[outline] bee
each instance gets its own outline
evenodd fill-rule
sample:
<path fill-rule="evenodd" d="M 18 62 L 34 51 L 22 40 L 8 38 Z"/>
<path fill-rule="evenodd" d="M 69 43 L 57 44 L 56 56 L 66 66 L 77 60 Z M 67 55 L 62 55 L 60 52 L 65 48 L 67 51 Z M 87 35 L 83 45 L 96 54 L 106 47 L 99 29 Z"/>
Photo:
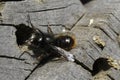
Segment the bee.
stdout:
<path fill-rule="evenodd" d="M 33 51 L 35 58 L 36 56 L 38 60 L 42 62 L 43 61 L 49 59 L 47 58 L 52 59 L 55 57 L 59 57 L 62 56 L 69 61 L 74 61 L 74 56 L 68 51 L 70 50 L 76 46 L 76 42 L 74 34 L 70 33 L 71 32 L 66 32 L 58 34 L 54 34 L 49 26 L 47 30 L 48 32 L 46 33 L 44 32 L 39 29 L 34 27 L 30 21 L 31 26 L 28 26 L 24 24 L 15 25 L 11 24 L 0 24 L 1 25 L 7 25 L 15 27 L 16 29 L 15 36 L 16 34 L 16 41 L 18 45 L 19 46 L 23 46 L 23 45 L 28 47 L 28 49 Z"/>

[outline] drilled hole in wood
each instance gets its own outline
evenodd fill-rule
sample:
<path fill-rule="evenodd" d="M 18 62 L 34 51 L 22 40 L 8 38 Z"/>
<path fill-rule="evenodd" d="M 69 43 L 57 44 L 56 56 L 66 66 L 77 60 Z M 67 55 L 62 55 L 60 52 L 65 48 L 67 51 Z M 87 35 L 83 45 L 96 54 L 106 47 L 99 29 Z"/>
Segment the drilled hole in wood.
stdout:
<path fill-rule="evenodd" d="M 101 71 L 106 71 L 112 67 L 110 66 L 107 58 L 99 58 L 94 62 L 93 67 L 92 76 L 93 74 L 93 76 L 100 72 Z"/>
<path fill-rule="evenodd" d="M 15 33 L 16 35 L 16 39 L 18 40 L 16 40 L 18 45 L 23 45 L 26 40 L 30 37 L 33 30 L 33 29 L 28 26 L 27 26 L 24 24 L 19 24 L 21 25 L 17 25 L 16 28 L 17 29 Z"/>
<path fill-rule="evenodd" d="M 87 4 L 89 2 L 93 0 L 80 0 L 83 4 Z"/>

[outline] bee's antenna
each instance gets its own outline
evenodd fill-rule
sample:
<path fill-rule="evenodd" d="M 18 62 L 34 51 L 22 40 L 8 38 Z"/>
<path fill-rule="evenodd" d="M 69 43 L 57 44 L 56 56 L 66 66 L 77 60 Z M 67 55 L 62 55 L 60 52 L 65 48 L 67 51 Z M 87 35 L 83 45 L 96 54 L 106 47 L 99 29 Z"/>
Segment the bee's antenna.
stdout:
<path fill-rule="evenodd" d="M 30 25 L 35 31 L 39 31 L 43 36 L 45 34 L 40 30 L 34 27 L 34 26 L 31 21 L 29 13 L 28 14 L 27 16 L 28 20 L 28 24 L 30 24 Z"/>
<path fill-rule="evenodd" d="M 34 30 L 35 28 L 32 23 L 30 17 L 29 13 L 28 14 L 27 16 L 28 20 L 27 21 L 29 26 L 30 23 L 30 25 Z"/>
<path fill-rule="evenodd" d="M 50 26 L 49 22 L 48 21 L 47 32 L 53 35 L 54 34 Z"/>

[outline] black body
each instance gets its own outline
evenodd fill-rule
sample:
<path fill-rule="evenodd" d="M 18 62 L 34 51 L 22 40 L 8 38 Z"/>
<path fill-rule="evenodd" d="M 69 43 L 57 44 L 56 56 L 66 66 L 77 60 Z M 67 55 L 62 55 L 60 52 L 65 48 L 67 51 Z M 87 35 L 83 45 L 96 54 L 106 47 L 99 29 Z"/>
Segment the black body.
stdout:
<path fill-rule="evenodd" d="M 67 35 L 60 35 L 56 37 L 55 36 L 53 33 L 45 33 L 40 30 L 37 28 L 33 27 L 33 24 L 32 27 L 27 26 L 24 24 L 15 25 L 11 24 L 0 24 L 0 25 L 11 26 L 15 27 L 16 29 L 16 33 L 15 31 L 16 37 L 16 41 L 19 47 L 20 46 L 24 46 L 22 45 L 28 46 L 28 49 L 32 50 L 34 54 L 35 57 L 39 57 L 41 59 L 39 60 L 46 58 L 50 57 L 50 56 L 54 58 L 55 57 L 61 56 L 61 53 L 63 53 L 56 48 L 58 47 L 62 48 L 66 50 L 70 50 L 71 48 L 74 44 L 75 43 L 73 38 L 71 36 Z"/>

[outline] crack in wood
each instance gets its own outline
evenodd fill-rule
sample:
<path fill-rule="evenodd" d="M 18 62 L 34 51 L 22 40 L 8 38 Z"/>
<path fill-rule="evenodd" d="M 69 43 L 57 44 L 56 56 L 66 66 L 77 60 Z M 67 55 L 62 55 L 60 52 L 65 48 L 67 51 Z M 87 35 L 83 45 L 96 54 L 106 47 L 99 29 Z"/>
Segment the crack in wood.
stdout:
<path fill-rule="evenodd" d="M 4 55 L 0 55 L 0 58 L 5 58 L 18 60 L 24 61 L 26 59 L 23 59 L 15 57 L 8 56 Z"/>
<path fill-rule="evenodd" d="M 115 80 L 111 75 L 107 74 L 107 75 L 111 80 Z"/>
<path fill-rule="evenodd" d="M 119 22 L 120 22 L 120 19 L 113 14 L 114 13 L 108 13 L 111 15 Z M 117 33 L 114 29 L 110 27 L 110 28 L 118 37 L 119 33 Z M 109 24 L 106 25 L 111 26 Z"/>
<path fill-rule="evenodd" d="M 51 24 L 47 25 L 38 25 L 43 27 L 54 26 L 60 26 L 64 28 L 66 29 L 64 30 L 70 30 L 70 28 L 68 28 L 63 24 Z"/>
<path fill-rule="evenodd" d="M 108 13 L 110 14 L 117 20 L 120 22 L 120 19 L 113 14 L 114 13 Z"/>
<path fill-rule="evenodd" d="M 60 26 L 65 27 L 65 25 L 61 24 L 50 24 L 46 25 L 40 25 L 38 26 L 48 27 L 48 25 L 51 26 Z"/>
<path fill-rule="evenodd" d="M 70 4 L 66 6 L 53 8 L 40 10 L 32 11 L 27 11 L 27 13 L 32 13 L 39 12 L 50 11 L 63 9 L 67 8 L 73 5 L 78 5 L 80 4 L 73 3 L 71 4 Z M 18 13 L 20 13 L 19 11 Z"/>
<path fill-rule="evenodd" d="M 33 72 L 38 68 L 40 64 L 37 64 L 31 71 L 29 75 L 28 73 L 28 76 L 23 80 L 28 80 L 28 79 Z"/>
<path fill-rule="evenodd" d="M 92 73 L 92 70 L 84 64 L 78 60 L 76 58 L 74 62 L 78 65 L 79 65 L 86 70 L 91 73 Z"/>
<path fill-rule="evenodd" d="M 110 38 L 110 39 L 114 41 L 115 40 L 110 37 L 110 36 L 103 28 L 99 27 L 93 27 L 99 29 L 104 33 L 106 33 L 104 34 Z"/>
<path fill-rule="evenodd" d="M 85 13 L 83 13 L 78 19 L 71 27 L 69 30 L 72 30 L 80 20 L 84 17 Z"/>

